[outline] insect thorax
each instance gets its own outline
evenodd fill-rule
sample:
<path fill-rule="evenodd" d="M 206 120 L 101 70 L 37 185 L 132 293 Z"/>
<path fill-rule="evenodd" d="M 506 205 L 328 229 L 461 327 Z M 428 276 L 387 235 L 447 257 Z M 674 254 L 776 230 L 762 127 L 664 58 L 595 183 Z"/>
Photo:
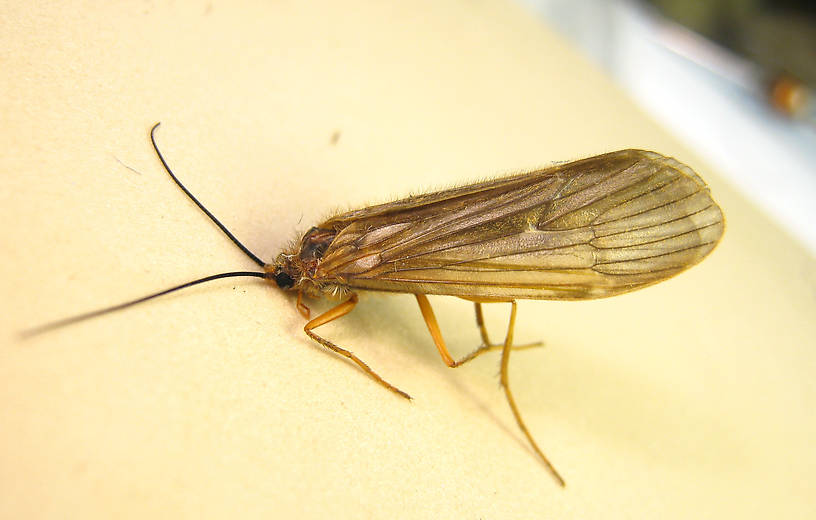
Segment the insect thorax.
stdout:
<path fill-rule="evenodd" d="M 312 227 L 303 237 L 297 247 L 278 255 L 274 265 L 267 267 L 267 270 L 273 273 L 278 284 L 282 289 L 301 291 L 310 296 L 323 296 L 335 298 L 344 296 L 348 291 L 344 284 L 338 280 L 328 280 L 317 276 L 318 267 L 326 251 L 336 236 L 336 231 Z M 280 280 L 285 281 L 282 285 Z"/>

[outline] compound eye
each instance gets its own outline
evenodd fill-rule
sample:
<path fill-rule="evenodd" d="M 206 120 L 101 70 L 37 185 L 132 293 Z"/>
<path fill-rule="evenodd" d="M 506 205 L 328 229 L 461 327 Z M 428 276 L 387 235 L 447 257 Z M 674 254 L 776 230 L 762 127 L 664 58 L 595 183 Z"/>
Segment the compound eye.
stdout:
<path fill-rule="evenodd" d="M 294 286 L 294 280 L 291 276 L 286 273 L 281 271 L 275 275 L 275 281 L 279 288 L 286 289 L 290 288 Z"/>

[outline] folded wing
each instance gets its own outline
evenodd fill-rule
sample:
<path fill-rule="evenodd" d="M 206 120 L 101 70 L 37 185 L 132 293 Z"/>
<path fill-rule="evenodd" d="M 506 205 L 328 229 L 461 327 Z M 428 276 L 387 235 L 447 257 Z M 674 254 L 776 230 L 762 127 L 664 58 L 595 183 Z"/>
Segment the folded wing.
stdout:
<path fill-rule="evenodd" d="M 333 217 L 318 227 L 333 230 L 338 234 L 323 255 L 317 274 L 319 278 L 341 280 L 352 288 L 430 294 L 440 294 L 489 299 L 589 299 L 615 295 L 659 282 L 699 262 L 716 246 L 724 227 L 721 210 L 711 198 L 706 184 L 688 167 L 671 158 L 642 150 L 622 150 L 546 169 L 375 206 Z"/>

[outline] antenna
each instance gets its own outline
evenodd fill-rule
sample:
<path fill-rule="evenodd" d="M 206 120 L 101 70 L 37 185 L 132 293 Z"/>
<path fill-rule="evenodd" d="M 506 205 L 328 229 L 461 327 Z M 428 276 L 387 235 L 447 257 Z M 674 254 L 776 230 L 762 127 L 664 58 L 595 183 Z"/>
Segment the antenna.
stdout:
<path fill-rule="evenodd" d="M 237 271 L 216 274 L 184 283 L 155 293 L 119 304 L 66 318 L 25 330 L 20 334 L 24 339 L 79 322 L 128 308 L 155 298 L 190 287 L 219 279 L 239 277 L 270 278 L 270 274 L 265 272 Z M 191 201 L 195 203 L 221 230 L 227 237 L 251 259 L 262 268 L 268 265 L 245 246 L 181 183 L 172 171 L 161 153 L 155 139 L 155 131 L 161 125 L 157 122 L 150 130 L 150 137 L 153 147 L 165 170 Z"/>
<path fill-rule="evenodd" d="M 150 138 L 154 149 L 164 168 L 175 183 L 188 197 L 193 202 L 205 213 L 210 220 L 216 224 L 227 237 L 251 259 L 262 268 L 267 264 L 245 246 L 195 197 L 177 178 L 170 168 L 159 149 L 155 139 L 155 132 L 161 123 L 157 122 L 151 129 L 150 134 Z"/>
<path fill-rule="evenodd" d="M 119 304 L 74 316 L 62 319 L 22 331 L 20 336 L 27 338 L 37 335 L 59 328 L 107 314 L 127 308 L 167 294 L 181 290 L 190 287 L 219 279 L 237 277 L 244 277 L 267 278 L 267 273 L 255 272 L 240 272 L 228 272 L 212 275 L 199 279 L 187 282 L 177 286 L 129 301 Z"/>

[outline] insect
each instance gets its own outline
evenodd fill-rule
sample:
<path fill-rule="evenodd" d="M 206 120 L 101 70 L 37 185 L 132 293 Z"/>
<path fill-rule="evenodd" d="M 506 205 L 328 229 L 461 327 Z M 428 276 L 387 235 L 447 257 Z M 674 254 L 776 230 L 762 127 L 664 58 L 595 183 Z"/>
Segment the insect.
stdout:
<path fill-rule="evenodd" d="M 538 446 L 522 419 L 509 386 L 508 365 L 513 343 L 517 299 L 580 300 L 607 297 L 639 289 L 671 277 L 702 260 L 718 244 L 724 229 L 724 218 L 704 181 L 685 164 L 651 151 L 622 150 L 525 173 L 372 206 L 333 216 L 307 231 L 298 244 L 268 263 L 257 257 L 193 196 L 175 176 L 156 144 L 157 122 L 150 131 L 151 143 L 165 170 L 181 189 L 261 270 L 221 273 L 196 280 L 122 304 L 51 323 L 27 332 L 34 334 L 125 308 L 187 287 L 226 277 L 254 277 L 266 279 L 281 289 L 297 293 L 296 307 L 307 321 L 303 330 L 313 341 L 350 360 L 376 382 L 403 398 L 411 397 L 385 380 L 352 352 L 317 334 L 314 330 L 349 313 L 358 302 L 357 290 L 413 293 L 438 351 L 447 367 L 458 367 L 490 350 L 501 350 L 500 382 L 516 422 L 540 460 L 563 487 L 565 482 Z M 473 302 L 483 344 L 464 358 L 455 361 L 448 350 L 427 295 L 454 295 Z M 505 341 L 495 344 L 489 341 L 482 314 L 482 303 L 509 303 L 510 315 Z M 312 319 L 303 296 L 341 300 L 336 306 Z"/>

